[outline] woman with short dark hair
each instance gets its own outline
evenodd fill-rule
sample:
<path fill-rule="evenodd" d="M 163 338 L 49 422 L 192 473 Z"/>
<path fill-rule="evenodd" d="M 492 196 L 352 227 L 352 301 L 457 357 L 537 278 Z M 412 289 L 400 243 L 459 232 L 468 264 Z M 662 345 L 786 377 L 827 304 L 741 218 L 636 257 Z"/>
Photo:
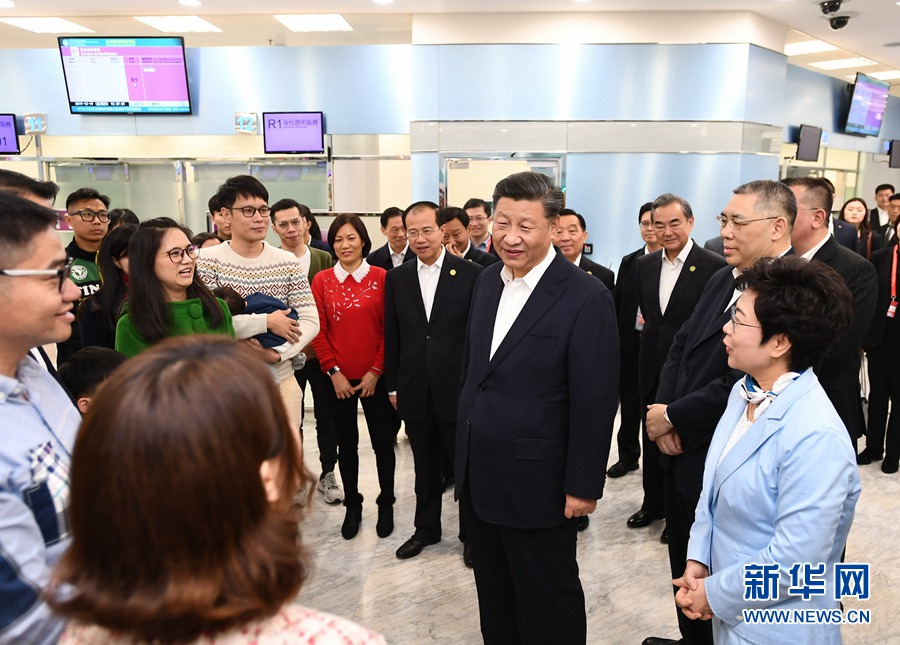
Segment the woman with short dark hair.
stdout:
<path fill-rule="evenodd" d="M 214 337 L 194 337 L 165 341 L 125 364 L 99 391 L 75 443 L 70 480 L 72 544 L 56 569 L 47 593 L 53 609 L 72 620 L 61 642 L 75 644 L 276 642 L 281 643 L 342 642 L 384 644 L 383 638 L 351 622 L 293 604 L 306 573 L 306 560 L 300 545 L 296 511 L 290 504 L 299 481 L 306 478 L 278 389 L 267 368 L 242 345 Z"/>

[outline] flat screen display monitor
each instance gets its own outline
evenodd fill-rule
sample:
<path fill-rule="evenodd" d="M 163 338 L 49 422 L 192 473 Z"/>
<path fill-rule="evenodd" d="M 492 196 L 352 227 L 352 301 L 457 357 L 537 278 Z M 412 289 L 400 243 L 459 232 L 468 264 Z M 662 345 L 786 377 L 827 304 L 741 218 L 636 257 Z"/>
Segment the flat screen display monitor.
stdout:
<path fill-rule="evenodd" d="M 796 158 L 800 161 L 809 161 L 814 162 L 818 160 L 822 132 L 822 128 L 808 125 L 801 125 L 799 131 L 797 146 L 797 153 Z"/>
<path fill-rule="evenodd" d="M 312 153 L 319 154 L 324 152 L 324 137 L 325 131 L 324 116 L 322 112 L 263 112 L 263 125 L 264 153 L 269 154 L 293 154 Z"/>
<path fill-rule="evenodd" d="M 0 155 L 17 155 L 21 153 L 19 145 L 18 134 L 15 114 L 0 113 Z"/>
<path fill-rule="evenodd" d="M 889 156 L 889 168 L 900 168 L 900 140 L 891 140 L 889 150 L 888 152 Z"/>
<path fill-rule="evenodd" d="M 192 114 L 192 109 L 189 90 L 183 37 L 143 37 L 87 38 L 59 37 L 58 41 L 68 95 L 70 113 L 76 114 Z"/>
<path fill-rule="evenodd" d="M 875 136 L 879 135 L 890 89 L 890 83 L 876 79 L 858 72 L 856 81 L 853 87 L 851 102 L 845 129 L 845 133 Z"/>

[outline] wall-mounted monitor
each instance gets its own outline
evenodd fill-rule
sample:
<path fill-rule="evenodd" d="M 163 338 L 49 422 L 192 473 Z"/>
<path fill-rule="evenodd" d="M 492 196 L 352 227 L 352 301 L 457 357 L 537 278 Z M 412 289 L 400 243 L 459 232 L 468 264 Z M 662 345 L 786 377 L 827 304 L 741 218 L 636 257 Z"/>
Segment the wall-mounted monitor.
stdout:
<path fill-rule="evenodd" d="M 58 41 L 68 95 L 70 113 L 78 114 L 192 114 L 192 109 L 189 90 L 183 37 L 144 37 L 88 38 L 59 37 Z"/>
<path fill-rule="evenodd" d="M 18 131 L 16 123 L 16 118 L 14 114 L 1 113 L 0 116 L 0 155 L 17 155 L 21 153 L 18 137 Z"/>
<path fill-rule="evenodd" d="M 889 158 L 889 167 L 897 169 L 900 168 L 900 140 L 891 140 L 890 145 L 888 152 Z"/>
<path fill-rule="evenodd" d="M 264 153 L 269 154 L 320 154 L 324 152 L 324 136 L 325 132 L 324 115 L 320 112 L 264 112 L 262 116 L 262 127 L 264 143 Z"/>
<path fill-rule="evenodd" d="M 822 132 L 822 128 L 808 125 L 800 125 L 797 143 L 797 152 L 796 156 L 797 160 L 814 162 L 818 160 Z"/>
<path fill-rule="evenodd" d="M 890 89 L 890 83 L 876 79 L 861 73 L 857 73 L 856 81 L 852 89 L 851 101 L 845 128 L 845 133 L 875 136 L 879 135 Z"/>

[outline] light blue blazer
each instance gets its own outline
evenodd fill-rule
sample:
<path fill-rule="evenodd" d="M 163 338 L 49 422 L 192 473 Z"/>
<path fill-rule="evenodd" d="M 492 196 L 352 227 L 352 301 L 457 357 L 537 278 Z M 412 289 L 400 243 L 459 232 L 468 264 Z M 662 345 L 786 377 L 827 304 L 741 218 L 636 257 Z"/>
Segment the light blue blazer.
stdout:
<path fill-rule="evenodd" d="M 742 609 L 837 609 L 838 601 L 833 598 L 833 568 L 844 548 L 861 488 L 854 452 L 848 433 L 810 368 L 777 396 L 770 406 L 718 464 L 726 443 L 746 407 L 737 383 L 732 390 L 726 410 L 717 427 L 706 458 L 702 490 L 690 536 L 688 558 L 705 564 L 711 570 L 705 589 L 712 610 L 714 641 L 719 644 L 755 643 L 828 644 L 841 642 L 840 625 L 748 624 L 743 621 Z M 779 564 L 779 600 L 744 601 L 744 564 L 758 564 Z M 809 601 L 788 593 L 793 563 L 826 563 L 826 595 L 811 597 Z"/>

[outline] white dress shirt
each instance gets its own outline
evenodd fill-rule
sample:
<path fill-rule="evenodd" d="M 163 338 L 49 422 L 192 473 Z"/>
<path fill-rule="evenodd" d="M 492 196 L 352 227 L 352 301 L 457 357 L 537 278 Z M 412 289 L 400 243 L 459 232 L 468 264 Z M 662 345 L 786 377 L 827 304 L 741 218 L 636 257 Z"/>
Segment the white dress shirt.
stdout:
<path fill-rule="evenodd" d="M 812 260 L 815 255 L 830 238 L 832 236 L 826 235 L 812 248 L 805 253 L 801 257 L 807 260 Z"/>
<path fill-rule="evenodd" d="M 424 263 L 418 257 L 416 261 L 417 267 L 418 279 L 426 315 L 426 319 L 430 321 L 430 318 L 439 277 L 440 272 L 446 251 L 442 248 L 440 255 L 432 265 L 428 265 Z"/>
<path fill-rule="evenodd" d="M 405 256 L 409 251 L 409 247 L 407 243 L 403 250 L 399 253 L 394 253 L 389 244 L 390 256 L 393 267 L 395 268 L 399 266 L 403 263 Z"/>
<path fill-rule="evenodd" d="M 530 296 L 556 255 L 550 245 L 547 250 L 546 255 L 542 261 L 535 266 L 522 278 L 514 278 L 510 269 L 504 265 L 500 273 L 504 286 L 499 303 L 493 331 L 490 353 L 491 359 L 524 307 Z"/>
<path fill-rule="evenodd" d="M 670 261 L 667 256 L 665 249 L 663 250 L 659 284 L 659 302 L 661 313 L 665 314 L 670 298 L 687 258 L 693 247 L 693 241 L 690 237 L 688 241 L 676 257 L 674 261 Z"/>

